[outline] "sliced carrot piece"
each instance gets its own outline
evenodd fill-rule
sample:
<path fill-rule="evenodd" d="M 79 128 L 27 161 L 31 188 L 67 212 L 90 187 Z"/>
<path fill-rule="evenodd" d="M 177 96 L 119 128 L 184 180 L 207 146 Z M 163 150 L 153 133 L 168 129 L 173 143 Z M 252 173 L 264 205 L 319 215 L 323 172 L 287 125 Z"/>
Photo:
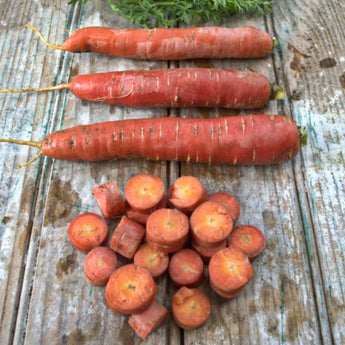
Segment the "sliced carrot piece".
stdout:
<path fill-rule="evenodd" d="M 220 244 L 214 247 L 207 247 L 199 245 L 199 244 L 192 239 L 191 242 L 191 247 L 199 254 L 202 259 L 206 264 L 209 263 L 210 258 L 217 252 L 222 249 L 226 247 L 227 243 L 227 241 L 226 239 L 220 243 Z"/>
<path fill-rule="evenodd" d="M 215 201 L 206 201 L 197 207 L 192 214 L 190 218 L 191 233 L 193 240 L 201 246 L 210 247 L 215 247 L 219 245 L 228 237 L 232 230 L 233 226 L 233 222 L 231 217 L 225 206 Z"/>
<path fill-rule="evenodd" d="M 145 268 L 132 264 L 128 264 L 115 270 L 110 277 L 105 290 L 105 296 L 108 307 L 118 314 L 127 315 L 139 313 L 145 310 L 152 303 L 156 296 L 158 288 L 149 272 Z"/>
<path fill-rule="evenodd" d="M 131 220 L 127 216 L 123 216 L 114 231 L 111 237 L 109 245 L 111 249 L 120 254 L 126 258 L 131 259 L 134 257 L 136 251 L 139 247 L 144 239 L 145 233 L 145 228 L 141 225 Z"/>
<path fill-rule="evenodd" d="M 233 230 L 231 234 L 228 239 L 228 245 L 235 246 L 239 248 L 252 260 L 260 254 L 264 249 L 266 244 L 265 237 L 262 231 L 256 227 L 251 225 L 237 225 Z"/>
<path fill-rule="evenodd" d="M 181 287 L 175 294 L 172 301 L 172 314 L 175 321 L 180 327 L 186 330 L 190 330 L 198 327 L 205 323 L 209 317 L 211 308 L 209 298 L 201 291 L 197 289 L 192 289 L 185 287 Z"/>
<path fill-rule="evenodd" d="M 213 285 L 212 281 L 210 281 L 210 285 L 213 290 L 220 296 L 225 299 L 231 299 L 236 297 L 243 291 L 244 287 L 244 286 L 234 291 L 230 292 L 224 291 L 217 288 Z"/>
<path fill-rule="evenodd" d="M 151 303 L 151 305 L 141 313 L 133 314 L 129 319 L 129 324 L 135 331 L 140 337 L 140 338 L 144 340 L 165 321 L 168 315 L 168 310 L 156 300 Z"/>
<path fill-rule="evenodd" d="M 199 254 L 195 251 L 186 247 L 185 249 L 180 250 L 173 254 L 170 260 L 169 267 L 169 275 L 171 279 L 176 286 L 197 287 L 201 284 L 204 278 L 204 267 L 203 262 Z"/>
<path fill-rule="evenodd" d="M 191 176 L 182 176 L 175 181 L 170 187 L 168 191 L 168 197 L 170 205 L 174 208 L 176 208 L 188 215 L 192 213 L 197 206 L 208 199 L 208 195 L 206 190 L 200 181 L 200 180 L 195 177 Z"/>
<path fill-rule="evenodd" d="M 74 218 L 71 222 L 68 228 L 68 235 L 71 242 L 76 249 L 84 253 L 89 252 L 92 248 L 103 245 L 107 242 L 108 236 L 108 227 L 104 219 L 100 216 L 94 213 L 84 213 Z"/>
<path fill-rule="evenodd" d="M 152 276 L 156 278 L 160 276 L 168 269 L 169 261 L 169 256 L 165 253 L 159 250 L 153 248 L 146 243 L 141 245 L 134 255 L 134 264 L 138 265 L 147 269 Z"/>
<path fill-rule="evenodd" d="M 164 196 L 165 192 L 165 187 L 164 183 L 161 178 L 154 176 L 150 174 L 139 174 L 129 179 L 125 186 L 125 196 L 127 201 L 132 208 L 139 211 L 144 212 L 149 212 L 159 204 L 162 200 Z"/>
<path fill-rule="evenodd" d="M 225 206 L 228 210 L 234 223 L 236 222 L 239 217 L 240 213 L 240 206 L 236 198 L 232 195 L 228 193 L 224 192 L 216 192 L 212 194 L 211 194 L 209 198 L 209 200 L 215 201 L 219 202 Z"/>
<path fill-rule="evenodd" d="M 113 180 L 108 182 L 94 187 L 93 189 L 93 193 L 96 200 L 104 217 L 108 219 L 116 217 L 124 213 L 125 209 L 125 203 L 119 187 L 116 181 Z"/>
<path fill-rule="evenodd" d="M 246 285 L 252 277 L 253 273 L 253 268 L 247 256 L 238 248 L 233 246 L 231 247 L 227 247 L 219 251 L 213 255 L 209 263 L 209 279 L 215 288 L 225 292 L 233 292 Z"/>
<path fill-rule="evenodd" d="M 156 250 L 158 250 L 166 254 L 174 253 L 184 248 L 188 241 L 188 237 L 187 237 L 183 239 L 179 242 L 180 243 L 167 245 L 167 244 L 164 245 L 151 240 L 146 240 L 147 244 L 151 247 Z"/>
<path fill-rule="evenodd" d="M 117 266 L 117 259 L 116 254 L 112 250 L 107 247 L 95 247 L 88 253 L 85 259 L 84 264 L 84 274 L 86 279 L 89 284 L 96 286 L 105 286 L 110 276 L 115 270 Z"/>

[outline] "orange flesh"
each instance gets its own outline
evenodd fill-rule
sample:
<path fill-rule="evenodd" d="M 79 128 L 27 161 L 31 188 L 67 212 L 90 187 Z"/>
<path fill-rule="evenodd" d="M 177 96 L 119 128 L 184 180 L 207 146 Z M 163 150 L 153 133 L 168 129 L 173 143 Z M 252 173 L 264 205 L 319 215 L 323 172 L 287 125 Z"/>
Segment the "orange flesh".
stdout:
<path fill-rule="evenodd" d="M 219 289 L 210 281 L 210 285 L 213 290 L 220 296 L 226 299 L 230 299 L 236 297 L 243 291 L 244 287 L 242 287 L 238 289 L 231 292 L 224 291 Z"/>
<path fill-rule="evenodd" d="M 227 240 L 222 241 L 220 244 L 214 247 L 207 247 L 201 246 L 196 242 L 192 239 L 191 244 L 192 248 L 198 252 L 202 259 L 205 263 L 208 263 L 211 257 L 217 252 L 222 249 L 226 247 L 227 241 Z"/>
<path fill-rule="evenodd" d="M 208 200 L 220 202 L 222 204 L 227 208 L 230 214 L 233 221 L 234 222 L 237 220 L 240 214 L 240 207 L 238 202 L 235 197 L 234 198 L 231 194 L 224 192 L 215 192 L 217 193 L 213 193 Z"/>

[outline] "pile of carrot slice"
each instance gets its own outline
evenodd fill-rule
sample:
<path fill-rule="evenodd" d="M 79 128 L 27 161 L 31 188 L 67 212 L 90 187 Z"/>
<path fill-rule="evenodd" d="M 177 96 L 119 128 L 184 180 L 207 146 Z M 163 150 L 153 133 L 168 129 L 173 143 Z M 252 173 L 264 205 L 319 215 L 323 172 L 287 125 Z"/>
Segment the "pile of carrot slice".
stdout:
<path fill-rule="evenodd" d="M 148 174 L 140 174 L 129 178 L 122 193 L 116 181 L 110 181 L 94 188 L 93 193 L 103 217 L 94 213 L 86 213 L 78 216 L 69 224 L 68 233 L 72 245 L 78 250 L 86 254 L 84 265 L 84 273 L 87 283 L 96 286 L 105 286 L 105 299 L 108 307 L 116 314 L 129 316 L 129 324 L 143 340 L 164 322 L 170 311 L 157 300 L 158 284 L 157 278 L 166 273 L 175 291 L 170 307 L 172 318 L 180 328 L 187 330 L 199 327 L 207 321 L 211 312 L 211 306 L 209 298 L 199 287 L 206 280 L 217 295 L 227 300 L 238 296 L 253 276 L 252 260 L 264 250 L 266 244 L 263 232 L 253 225 L 244 224 L 234 226 L 240 215 L 240 205 L 234 196 L 224 191 L 209 194 L 199 179 L 192 176 L 181 176 L 167 188 L 161 178 Z M 119 218 L 116 226 L 110 235 L 106 219 Z M 120 268 L 118 257 L 124 258 L 125 262 Z"/>

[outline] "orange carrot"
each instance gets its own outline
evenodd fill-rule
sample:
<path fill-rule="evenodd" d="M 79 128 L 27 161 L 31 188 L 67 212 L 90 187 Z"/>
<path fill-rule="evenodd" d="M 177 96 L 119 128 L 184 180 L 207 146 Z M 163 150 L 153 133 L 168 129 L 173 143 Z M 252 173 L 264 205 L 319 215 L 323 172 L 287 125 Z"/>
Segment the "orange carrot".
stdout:
<path fill-rule="evenodd" d="M 123 216 L 114 231 L 111 237 L 109 245 L 111 249 L 118 253 L 124 257 L 130 259 L 134 257 L 136 251 L 139 247 L 144 239 L 145 233 L 145 228 L 141 225 L 131 220 L 125 216 Z"/>
<path fill-rule="evenodd" d="M 169 275 L 171 279 L 176 286 L 197 287 L 201 284 L 204 278 L 204 269 L 203 262 L 201 258 L 197 252 L 191 249 L 187 248 L 180 250 L 173 254 L 170 260 L 169 267 Z"/>
<path fill-rule="evenodd" d="M 222 203 L 228 210 L 234 223 L 236 222 L 240 214 L 240 206 L 236 198 L 230 194 L 225 192 L 216 192 L 212 194 L 211 194 L 208 200 L 215 201 Z"/>
<path fill-rule="evenodd" d="M 235 246 L 239 248 L 252 260 L 260 254 L 264 249 L 266 244 L 265 237 L 262 231 L 256 227 L 251 225 L 237 225 L 233 230 L 228 239 L 228 246 Z"/>
<path fill-rule="evenodd" d="M 210 285 L 213 290 L 220 296 L 225 299 L 231 299 L 236 297 L 243 291 L 244 287 L 242 287 L 236 290 L 232 291 L 225 291 L 221 290 L 214 286 L 214 285 L 211 280 L 210 283 Z"/>
<path fill-rule="evenodd" d="M 208 199 L 207 191 L 200 181 L 196 177 L 190 176 L 182 176 L 175 180 L 175 181 L 170 187 L 168 191 L 168 199 L 171 207 L 176 208 L 181 211 L 188 215 L 192 213 L 197 206 Z"/>
<path fill-rule="evenodd" d="M 253 273 L 253 268 L 247 256 L 238 248 L 233 246 L 222 249 L 213 255 L 209 263 L 209 277 L 210 281 L 215 288 L 221 291 L 228 292 L 234 292 L 247 284 L 252 277 Z"/>
<path fill-rule="evenodd" d="M 154 279 L 160 276 L 168 269 L 169 261 L 169 256 L 163 252 L 159 250 L 153 248 L 146 243 L 141 245 L 134 255 L 134 264 L 146 268 Z"/>
<path fill-rule="evenodd" d="M 149 334 L 150 334 L 160 326 L 166 319 L 168 315 L 168 310 L 156 300 L 151 303 L 149 307 L 142 312 L 131 315 L 129 319 L 129 324 L 135 331 L 139 335 L 141 339 L 145 340 Z"/>
<path fill-rule="evenodd" d="M 110 276 L 115 270 L 117 266 L 117 258 L 115 253 L 110 249 L 106 247 L 95 247 L 88 253 L 85 259 L 84 264 L 84 274 L 86 279 L 89 284 L 96 286 L 105 286 Z"/>
<path fill-rule="evenodd" d="M 132 264 L 128 264 L 115 270 L 110 277 L 105 290 L 106 301 L 109 308 L 118 314 L 125 315 L 140 313 L 150 306 L 150 305 L 154 300 L 156 296 L 158 288 L 149 272 L 145 268 Z"/>
<path fill-rule="evenodd" d="M 190 330 L 198 327 L 205 323 L 209 317 L 210 313 L 210 302 L 207 296 L 201 291 L 197 289 L 192 289 L 185 287 L 181 287 L 175 294 L 172 301 L 172 314 L 175 321 L 180 327 L 186 330 Z"/>
<path fill-rule="evenodd" d="M 118 216 L 122 214 L 125 210 L 125 203 L 118 185 L 116 181 L 115 180 L 93 187 L 93 193 L 96 200 L 105 218 L 113 218 Z"/>
<path fill-rule="evenodd" d="M 200 256 L 205 264 L 209 263 L 209 261 L 213 255 L 221 249 L 225 248 L 227 244 L 227 240 L 226 239 L 223 241 L 217 246 L 213 247 L 208 247 L 202 246 L 196 242 L 192 239 L 191 242 L 191 246 Z"/>
<path fill-rule="evenodd" d="M 190 217 L 190 223 L 192 239 L 199 245 L 207 247 L 217 247 L 228 237 L 232 230 L 233 222 L 230 215 L 225 206 L 215 201 L 206 201 L 197 207 Z"/>
<path fill-rule="evenodd" d="M 70 224 L 68 228 L 68 235 L 71 242 L 76 249 L 84 253 L 89 252 L 92 248 L 103 245 L 107 242 L 108 236 L 108 228 L 106 223 L 104 219 L 100 216 L 94 213 L 84 213 L 74 218 Z"/>

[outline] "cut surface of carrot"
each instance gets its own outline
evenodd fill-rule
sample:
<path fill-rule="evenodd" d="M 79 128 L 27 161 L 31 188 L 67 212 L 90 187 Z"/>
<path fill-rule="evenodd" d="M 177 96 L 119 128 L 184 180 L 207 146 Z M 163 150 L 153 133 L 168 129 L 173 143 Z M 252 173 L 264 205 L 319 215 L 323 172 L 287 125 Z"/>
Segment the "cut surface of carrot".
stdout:
<path fill-rule="evenodd" d="M 210 281 L 210 285 L 213 291 L 214 291 L 220 296 L 225 299 L 231 299 L 236 297 L 244 290 L 244 286 L 236 290 L 230 292 L 221 290 L 216 287 L 212 282 L 213 281 Z"/>
<path fill-rule="evenodd" d="M 143 312 L 152 303 L 156 296 L 158 288 L 149 272 L 145 268 L 132 264 L 128 264 L 115 270 L 110 277 L 105 290 L 105 296 L 108 307 L 118 314 L 127 315 Z"/>
<path fill-rule="evenodd" d="M 193 329 L 199 327 L 206 322 L 209 317 L 211 308 L 209 298 L 201 291 L 197 289 L 192 289 L 185 287 L 181 287 L 175 294 L 172 301 L 172 314 L 175 321 L 180 327 L 187 330 Z"/>
<path fill-rule="evenodd" d="M 84 213 L 74 218 L 71 222 L 68 228 L 68 235 L 71 242 L 76 249 L 84 253 L 86 253 L 95 247 L 105 244 L 108 238 L 108 227 L 105 221 L 102 217 L 97 214 L 93 213 Z"/>
<path fill-rule="evenodd" d="M 221 192 L 216 192 L 210 195 L 209 200 L 214 201 L 220 202 L 222 204 L 227 208 L 230 214 L 233 221 L 234 222 L 236 222 L 239 217 L 240 213 L 240 206 L 236 198 L 232 195 L 228 193 L 219 191 Z"/>

